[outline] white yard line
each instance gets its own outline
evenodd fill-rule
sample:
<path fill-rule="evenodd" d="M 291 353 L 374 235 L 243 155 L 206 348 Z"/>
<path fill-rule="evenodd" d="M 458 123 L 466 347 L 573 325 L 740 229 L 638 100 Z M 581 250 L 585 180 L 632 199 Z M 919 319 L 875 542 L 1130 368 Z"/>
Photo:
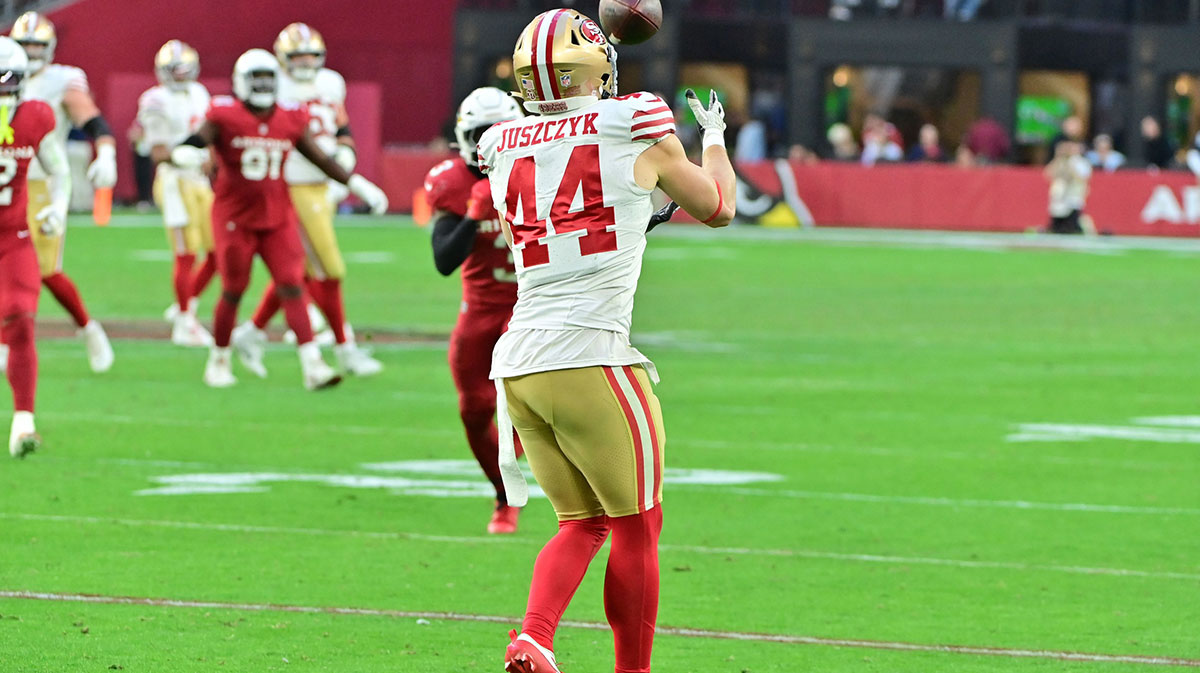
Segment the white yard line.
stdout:
<path fill-rule="evenodd" d="M 1200 573 L 1190 573 L 1113 568 L 995 561 L 985 561 L 847 553 L 794 549 L 767 549 L 661 544 L 660 551 L 671 553 L 692 553 L 701 555 L 787 557 L 898 565 L 927 565 L 974 569 L 991 569 L 1053 572 L 1057 573 L 1195 581 L 1200 581 Z M 450 536 L 394 531 L 383 532 L 196 522 L 14 513 L 0 512 L 0 519 L 61 523 L 163 528 L 222 532 L 402 540 L 415 540 L 448 543 L 473 544 L 513 544 L 527 546 L 543 545 L 543 540 L 504 536 Z"/>
<path fill-rule="evenodd" d="M 684 627 L 658 626 L 656 630 L 657 635 L 702 639 L 714 639 L 915 652 L 925 652 L 1099 663 L 1123 663 L 1156 666 L 1200 667 L 1200 660 L 1167 656 L 1093 653 L 1065 651 L 914 643 L 909 642 L 827 638 L 798 635 L 709 630 Z M 452 612 L 392 610 L 370 608 L 249 603 L 25 591 L 15 590 L 0 590 L 0 598 L 113 605 L 135 605 L 152 607 L 218 609 L 254 612 L 273 612 L 380 617 L 423 620 L 435 620 L 516 625 L 521 618 L 514 616 L 488 615 Z M 610 630 L 607 624 L 595 622 L 564 620 L 562 626 L 601 631 Z"/>
<path fill-rule="evenodd" d="M 895 504 L 911 504 L 932 506 L 1013 509 L 1103 513 L 1200 516 L 1200 508 L 1158 507 L 1082 503 L 1060 503 L 1014 500 L 988 500 L 917 496 L 909 496 L 774 489 L 736 488 L 720 489 L 726 493 L 755 496 Z M 688 489 L 685 485 L 675 489 Z"/>

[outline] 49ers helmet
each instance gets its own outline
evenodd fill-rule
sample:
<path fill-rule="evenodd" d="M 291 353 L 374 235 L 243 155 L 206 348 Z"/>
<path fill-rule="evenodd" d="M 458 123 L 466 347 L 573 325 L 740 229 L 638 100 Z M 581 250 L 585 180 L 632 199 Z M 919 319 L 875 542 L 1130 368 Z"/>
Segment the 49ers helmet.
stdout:
<path fill-rule="evenodd" d="M 18 17 L 10 32 L 10 37 L 22 46 L 25 50 L 27 55 L 30 75 L 37 73 L 53 60 L 57 40 L 55 26 L 43 15 L 34 11 L 28 11 Z"/>
<path fill-rule="evenodd" d="M 200 70 L 199 56 L 195 49 L 180 40 L 172 39 L 165 43 L 157 52 L 155 58 L 155 73 L 160 84 L 169 89 L 177 91 L 186 91 L 189 85 L 198 78 Z"/>
<path fill-rule="evenodd" d="M 319 32 L 304 23 L 297 22 L 288 25 L 280 32 L 274 44 L 274 52 L 280 64 L 289 75 L 299 81 L 312 81 L 324 65 L 326 54 L 325 41 Z M 301 66 L 293 64 L 292 58 L 309 54 L 315 57 L 315 65 Z"/>
<path fill-rule="evenodd" d="M 525 100 L 524 107 L 531 112 L 546 114 L 564 112 L 596 101 L 595 91 L 599 91 L 599 99 L 614 96 L 617 92 L 616 49 L 609 43 L 597 23 L 573 9 L 555 9 L 540 14 L 529 23 L 518 38 L 513 55 L 514 76 L 519 92 Z"/>
<path fill-rule="evenodd" d="M 482 87 L 474 90 L 463 100 L 458 109 L 454 131 L 460 155 L 469 166 L 477 166 L 476 148 L 479 137 L 487 128 L 499 122 L 517 119 L 523 116 L 515 100 L 505 92 L 493 87 Z"/>

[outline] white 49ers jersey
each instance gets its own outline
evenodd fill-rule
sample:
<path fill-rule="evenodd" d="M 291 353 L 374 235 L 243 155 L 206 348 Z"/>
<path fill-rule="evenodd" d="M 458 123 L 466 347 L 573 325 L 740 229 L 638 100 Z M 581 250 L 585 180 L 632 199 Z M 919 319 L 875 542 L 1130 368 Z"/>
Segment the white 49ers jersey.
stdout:
<path fill-rule="evenodd" d="M 65 150 L 66 139 L 74 124 L 69 118 L 63 102 L 66 92 L 72 89 L 86 92 L 90 92 L 85 72 L 77 67 L 51 63 L 25 81 L 22 97 L 29 99 L 45 100 L 55 112 L 56 126 L 46 140 L 60 143 Z M 46 179 L 46 173 L 35 159 L 29 170 L 29 179 Z"/>
<path fill-rule="evenodd" d="M 137 118 L 144 131 L 143 142 L 147 149 L 156 145 L 165 145 L 172 149 L 197 131 L 204 120 L 210 101 L 210 93 L 200 82 L 191 82 L 185 90 L 174 90 L 161 85 L 150 88 L 139 97 Z"/>
<path fill-rule="evenodd" d="M 344 106 L 346 95 L 346 85 L 342 76 L 333 70 L 321 68 L 312 81 L 299 81 L 282 71 L 279 79 L 278 98 L 281 103 L 290 103 L 307 107 L 310 115 L 310 130 L 320 148 L 327 154 L 332 155 L 337 145 L 337 109 Z M 324 183 L 329 179 L 323 172 L 298 152 L 291 152 L 286 160 L 284 167 L 285 180 L 289 184 L 305 184 Z"/>
<path fill-rule="evenodd" d="M 557 369 L 602 365 L 644 364 L 653 372 L 649 361 L 628 344 L 633 302 L 646 242 L 646 228 L 653 209 L 650 190 L 636 184 L 633 167 L 641 153 L 674 131 L 673 115 L 663 99 L 645 92 L 605 100 L 560 114 L 530 117 L 492 126 L 479 141 L 480 167 L 488 173 L 494 205 L 511 227 L 519 296 L 506 334 L 498 341 L 493 357 L 493 379 Z"/>

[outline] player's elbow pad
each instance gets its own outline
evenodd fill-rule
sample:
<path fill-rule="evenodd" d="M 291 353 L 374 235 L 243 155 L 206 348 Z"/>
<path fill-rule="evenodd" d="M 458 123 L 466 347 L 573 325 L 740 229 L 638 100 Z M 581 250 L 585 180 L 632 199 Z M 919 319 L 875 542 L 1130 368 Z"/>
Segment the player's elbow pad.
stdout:
<path fill-rule="evenodd" d="M 83 124 L 81 128 L 90 138 L 95 139 L 104 136 L 113 136 L 111 129 L 105 120 L 101 115 L 97 115 Z"/>

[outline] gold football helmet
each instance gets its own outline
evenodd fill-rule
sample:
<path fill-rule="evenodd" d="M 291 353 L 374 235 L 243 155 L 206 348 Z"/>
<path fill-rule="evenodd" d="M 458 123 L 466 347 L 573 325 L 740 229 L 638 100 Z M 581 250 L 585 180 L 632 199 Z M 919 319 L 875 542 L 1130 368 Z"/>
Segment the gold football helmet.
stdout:
<path fill-rule="evenodd" d="M 616 51 L 595 22 L 573 9 L 557 9 L 542 13 L 532 20 L 518 38 L 513 56 L 514 77 L 520 94 L 525 100 L 524 106 L 528 111 L 542 114 L 562 112 L 579 107 L 595 100 L 617 95 Z"/>
<path fill-rule="evenodd" d="M 35 74 L 52 61 L 57 41 L 56 32 L 53 24 L 43 15 L 37 12 L 29 11 L 18 17 L 10 32 L 10 37 L 23 47 L 27 54 L 30 74 Z"/>
<path fill-rule="evenodd" d="M 186 91 L 190 83 L 197 80 L 200 70 L 199 56 L 195 49 L 180 40 L 172 39 L 163 45 L 155 55 L 155 73 L 160 84 L 172 90 L 179 91 Z"/>
<path fill-rule="evenodd" d="M 312 81 L 324 65 L 326 53 L 326 44 L 319 32 L 303 23 L 297 22 L 289 25 L 280 32 L 274 44 L 274 52 L 281 65 L 288 74 L 296 80 L 305 81 Z"/>

